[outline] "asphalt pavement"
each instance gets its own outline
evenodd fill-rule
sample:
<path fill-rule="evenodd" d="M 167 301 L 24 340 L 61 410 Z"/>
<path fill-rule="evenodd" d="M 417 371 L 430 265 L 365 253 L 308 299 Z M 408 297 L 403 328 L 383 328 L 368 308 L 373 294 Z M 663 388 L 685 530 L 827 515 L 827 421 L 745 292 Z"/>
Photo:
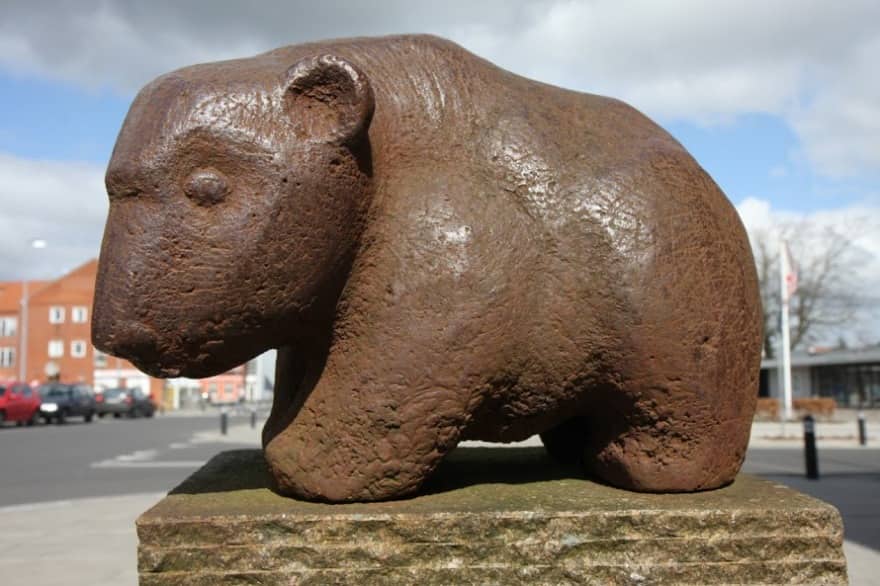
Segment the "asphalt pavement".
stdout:
<path fill-rule="evenodd" d="M 33 427 L 11 427 L 7 425 L 0 429 L 0 506 L 104 496 L 168 491 L 224 447 L 219 440 L 212 443 L 196 441 L 200 434 L 219 431 L 219 413 L 209 416 L 158 416 L 151 419 L 95 419 L 91 424 L 75 418 L 65 425 L 37 425 Z M 246 423 L 247 416 L 233 416 L 230 421 L 233 426 Z"/>
<path fill-rule="evenodd" d="M 260 424 L 251 429 L 247 416 L 232 416 L 227 436 L 219 434 L 219 413 L 209 413 L 202 416 L 163 416 L 148 420 L 110 420 L 54 426 L 0 429 L 0 582 L 5 586 L 82 585 L 109 586 L 137 584 L 135 518 L 211 457 L 222 450 L 258 446 Z M 819 444 L 820 480 L 805 479 L 802 443 L 798 425 L 756 424 L 744 471 L 788 485 L 836 505 L 843 515 L 851 584 L 880 586 L 880 488 L 880 427 L 875 423 L 870 430 L 868 447 L 859 447 L 850 431 L 853 425 L 843 422 L 822 427 Z"/>

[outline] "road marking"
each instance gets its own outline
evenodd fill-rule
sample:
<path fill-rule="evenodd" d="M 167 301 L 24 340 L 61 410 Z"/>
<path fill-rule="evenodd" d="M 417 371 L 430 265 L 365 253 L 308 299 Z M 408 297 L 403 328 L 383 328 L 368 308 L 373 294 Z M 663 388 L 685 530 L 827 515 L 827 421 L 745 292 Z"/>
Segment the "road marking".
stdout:
<path fill-rule="evenodd" d="M 185 468 L 200 467 L 206 462 L 202 460 L 177 460 L 163 461 L 155 460 L 159 452 L 154 449 L 147 449 L 145 450 L 138 450 L 128 454 L 122 454 L 110 459 L 94 462 L 89 466 L 94 469 L 119 468 Z"/>
<path fill-rule="evenodd" d="M 90 468 L 98 468 L 102 469 L 111 468 L 119 469 L 126 468 L 190 468 L 203 466 L 206 462 L 205 460 L 182 460 L 160 461 L 121 461 L 113 459 L 114 460 L 106 460 L 92 463 Z"/>
<path fill-rule="evenodd" d="M 136 451 L 130 454 L 125 454 L 117 456 L 115 459 L 121 462 L 139 462 L 153 460 L 159 452 L 152 449 L 150 450 L 142 450 Z"/>

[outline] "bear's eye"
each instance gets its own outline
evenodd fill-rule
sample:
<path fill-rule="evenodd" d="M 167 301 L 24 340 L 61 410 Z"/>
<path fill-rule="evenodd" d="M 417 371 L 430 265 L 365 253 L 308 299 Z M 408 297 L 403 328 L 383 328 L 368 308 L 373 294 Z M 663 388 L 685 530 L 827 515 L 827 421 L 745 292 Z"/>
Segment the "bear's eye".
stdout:
<path fill-rule="evenodd" d="M 196 170 L 190 174 L 184 185 L 184 191 L 187 197 L 193 200 L 196 204 L 204 206 L 210 206 L 223 201 L 229 192 L 229 188 L 227 180 L 220 172 L 210 168 Z"/>

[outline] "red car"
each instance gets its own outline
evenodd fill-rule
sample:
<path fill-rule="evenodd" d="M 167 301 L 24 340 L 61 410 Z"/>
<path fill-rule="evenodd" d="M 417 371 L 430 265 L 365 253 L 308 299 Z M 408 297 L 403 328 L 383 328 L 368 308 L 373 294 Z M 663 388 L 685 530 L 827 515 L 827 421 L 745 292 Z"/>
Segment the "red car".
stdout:
<path fill-rule="evenodd" d="M 13 421 L 30 425 L 36 422 L 40 412 L 41 399 L 38 393 L 27 383 L 12 381 L 0 382 L 0 425 L 6 421 Z"/>

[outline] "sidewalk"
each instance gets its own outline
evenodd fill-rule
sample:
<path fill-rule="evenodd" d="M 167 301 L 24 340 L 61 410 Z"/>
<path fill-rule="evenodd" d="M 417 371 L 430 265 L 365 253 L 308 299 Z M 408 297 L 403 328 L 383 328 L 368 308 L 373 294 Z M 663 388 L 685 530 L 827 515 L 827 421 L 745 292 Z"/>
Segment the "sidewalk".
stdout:
<path fill-rule="evenodd" d="M 867 446 L 859 446 L 858 429 L 857 421 L 853 419 L 852 421 L 816 421 L 815 428 L 817 444 L 823 448 L 829 448 L 876 449 L 880 448 L 880 422 L 869 420 L 866 425 L 867 435 Z M 777 422 L 757 421 L 752 424 L 750 447 L 792 447 L 803 448 L 804 442 L 804 426 L 802 421 Z"/>
<path fill-rule="evenodd" d="M 218 429 L 209 431 L 201 431 L 194 433 L 190 442 L 194 444 L 204 443 L 221 444 L 225 443 L 236 444 L 251 444 L 255 447 L 261 447 L 261 437 L 263 421 L 259 421 L 255 427 L 251 428 L 249 424 L 230 424 L 225 435 L 221 434 L 218 425 Z"/>
<path fill-rule="evenodd" d="M 136 536 L 134 526 L 135 519 L 165 495 L 147 494 L 53 502 L 0 508 L 0 519 L 3 529 L 0 533 L 0 581 L 6 586 L 121 586 L 137 584 Z"/>

